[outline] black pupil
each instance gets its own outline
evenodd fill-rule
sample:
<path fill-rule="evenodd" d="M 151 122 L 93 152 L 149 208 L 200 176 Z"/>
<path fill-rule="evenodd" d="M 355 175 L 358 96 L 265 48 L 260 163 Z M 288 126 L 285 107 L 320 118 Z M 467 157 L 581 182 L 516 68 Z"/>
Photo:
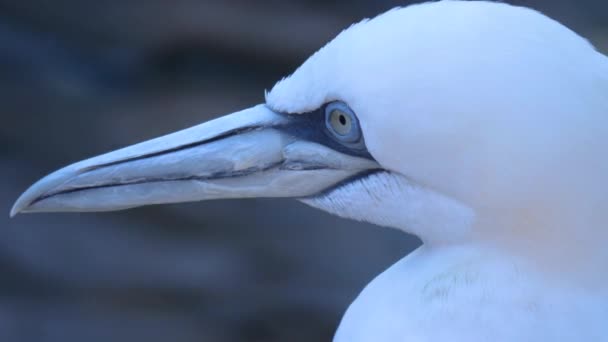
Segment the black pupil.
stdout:
<path fill-rule="evenodd" d="M 343 125 L 347 124 L 346 123 L 346 119 L 344 115 L 340 115 L 339 118 L 339 122 Z"/>

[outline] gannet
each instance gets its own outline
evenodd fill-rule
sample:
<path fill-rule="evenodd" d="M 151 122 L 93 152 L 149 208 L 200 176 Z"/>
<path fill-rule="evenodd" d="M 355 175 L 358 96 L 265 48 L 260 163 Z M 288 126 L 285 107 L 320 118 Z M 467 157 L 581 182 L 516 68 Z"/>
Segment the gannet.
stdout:
<path fill-rule="evenodd" d="M 398 8 L 351 26 L 309 58 L 292 75 L 278 82 L 266 95 L 264 103 L 185 130 L 70 165 L 38 181 L 19 198 L 10 213 L 119 210 L 143 205 L 227 198 L 262 197 L 290 197 L 339 216 L 402 230 L 420 237 L 424 244 L 374 279 L 347 309 L 333 341 L 608 341 L 608 186 L 608 157 L 608 59 L 577 34 L 535 10 L 495 2 L 446 0 Z"/>

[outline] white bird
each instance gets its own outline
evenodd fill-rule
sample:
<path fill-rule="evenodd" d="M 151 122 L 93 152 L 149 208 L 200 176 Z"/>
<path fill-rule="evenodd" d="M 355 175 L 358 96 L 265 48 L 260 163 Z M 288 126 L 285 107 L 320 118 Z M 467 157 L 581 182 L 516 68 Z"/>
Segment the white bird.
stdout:
<path fill-rule="evenodd" d="M 441 1 L 399 8 L 349 27 L 266 94 L 266 103 L 191 128 L 74 164 L 41 179 L 19 198 L 10 214 L 22 212 L 115 210 L 150 204 L 242 197 L 293 197 L 315 207 L 344 217 L 399 229 L 418 236 L 425 244 L 374 279 L 348 308 L 333 340 L 338 341 L 608 341 L 608 156 L 608 59 L 574 32 L 534 10 L 486 1 Z"/>

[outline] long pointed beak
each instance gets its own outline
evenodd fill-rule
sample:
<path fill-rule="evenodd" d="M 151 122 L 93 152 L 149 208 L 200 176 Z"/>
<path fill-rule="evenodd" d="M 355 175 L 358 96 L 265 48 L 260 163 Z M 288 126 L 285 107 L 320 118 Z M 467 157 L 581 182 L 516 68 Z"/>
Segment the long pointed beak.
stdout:
<path fill-rule="evenodd" d="M 95 211 L 118 210 L 150 204 L 171 203 L 226 198 L 265 197 L 304 197 L 313 195 L 361 172 L 379 167 L 373 160 L 341 153 L 321 144 L 301 139 L 292 133 L 293 120 L 290 116 L 275 113 L 264 105 L 259 105 L 191 128 L 76 163 L 59 170 L 41 179 L 20 196 L 11 211 L 11 216 L 24 212 Z"/>

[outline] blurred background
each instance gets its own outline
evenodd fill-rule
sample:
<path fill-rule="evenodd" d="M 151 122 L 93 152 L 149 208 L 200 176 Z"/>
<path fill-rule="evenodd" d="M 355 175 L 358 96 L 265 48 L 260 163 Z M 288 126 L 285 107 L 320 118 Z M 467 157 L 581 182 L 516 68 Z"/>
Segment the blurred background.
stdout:
<path fill-rule="evenodd" d="M 291 200 L 268 200 L 220 201 L 141 208 L 118 213 L 27 215 L 7 219 L 12 203 L 25 188 L 45 174 L 71 162 L 195 124 L 263 101 L 263 93 L 349 24 L 414 1 L 374 0 L 265 0 L 261 1 L 129 0 L 87 1 L 78 0 L 0 0 L 0 254 L 0 341 L 329 341 L 345 309 L 368 281 L 420 244 L 417 239 L 399 232 L 335 218 Z M 504 2 L 526 5 L 545 12 L 591 40 L 602 51 L 608 50 L 608 2 L 604 0 L 524 0 Z"/>

